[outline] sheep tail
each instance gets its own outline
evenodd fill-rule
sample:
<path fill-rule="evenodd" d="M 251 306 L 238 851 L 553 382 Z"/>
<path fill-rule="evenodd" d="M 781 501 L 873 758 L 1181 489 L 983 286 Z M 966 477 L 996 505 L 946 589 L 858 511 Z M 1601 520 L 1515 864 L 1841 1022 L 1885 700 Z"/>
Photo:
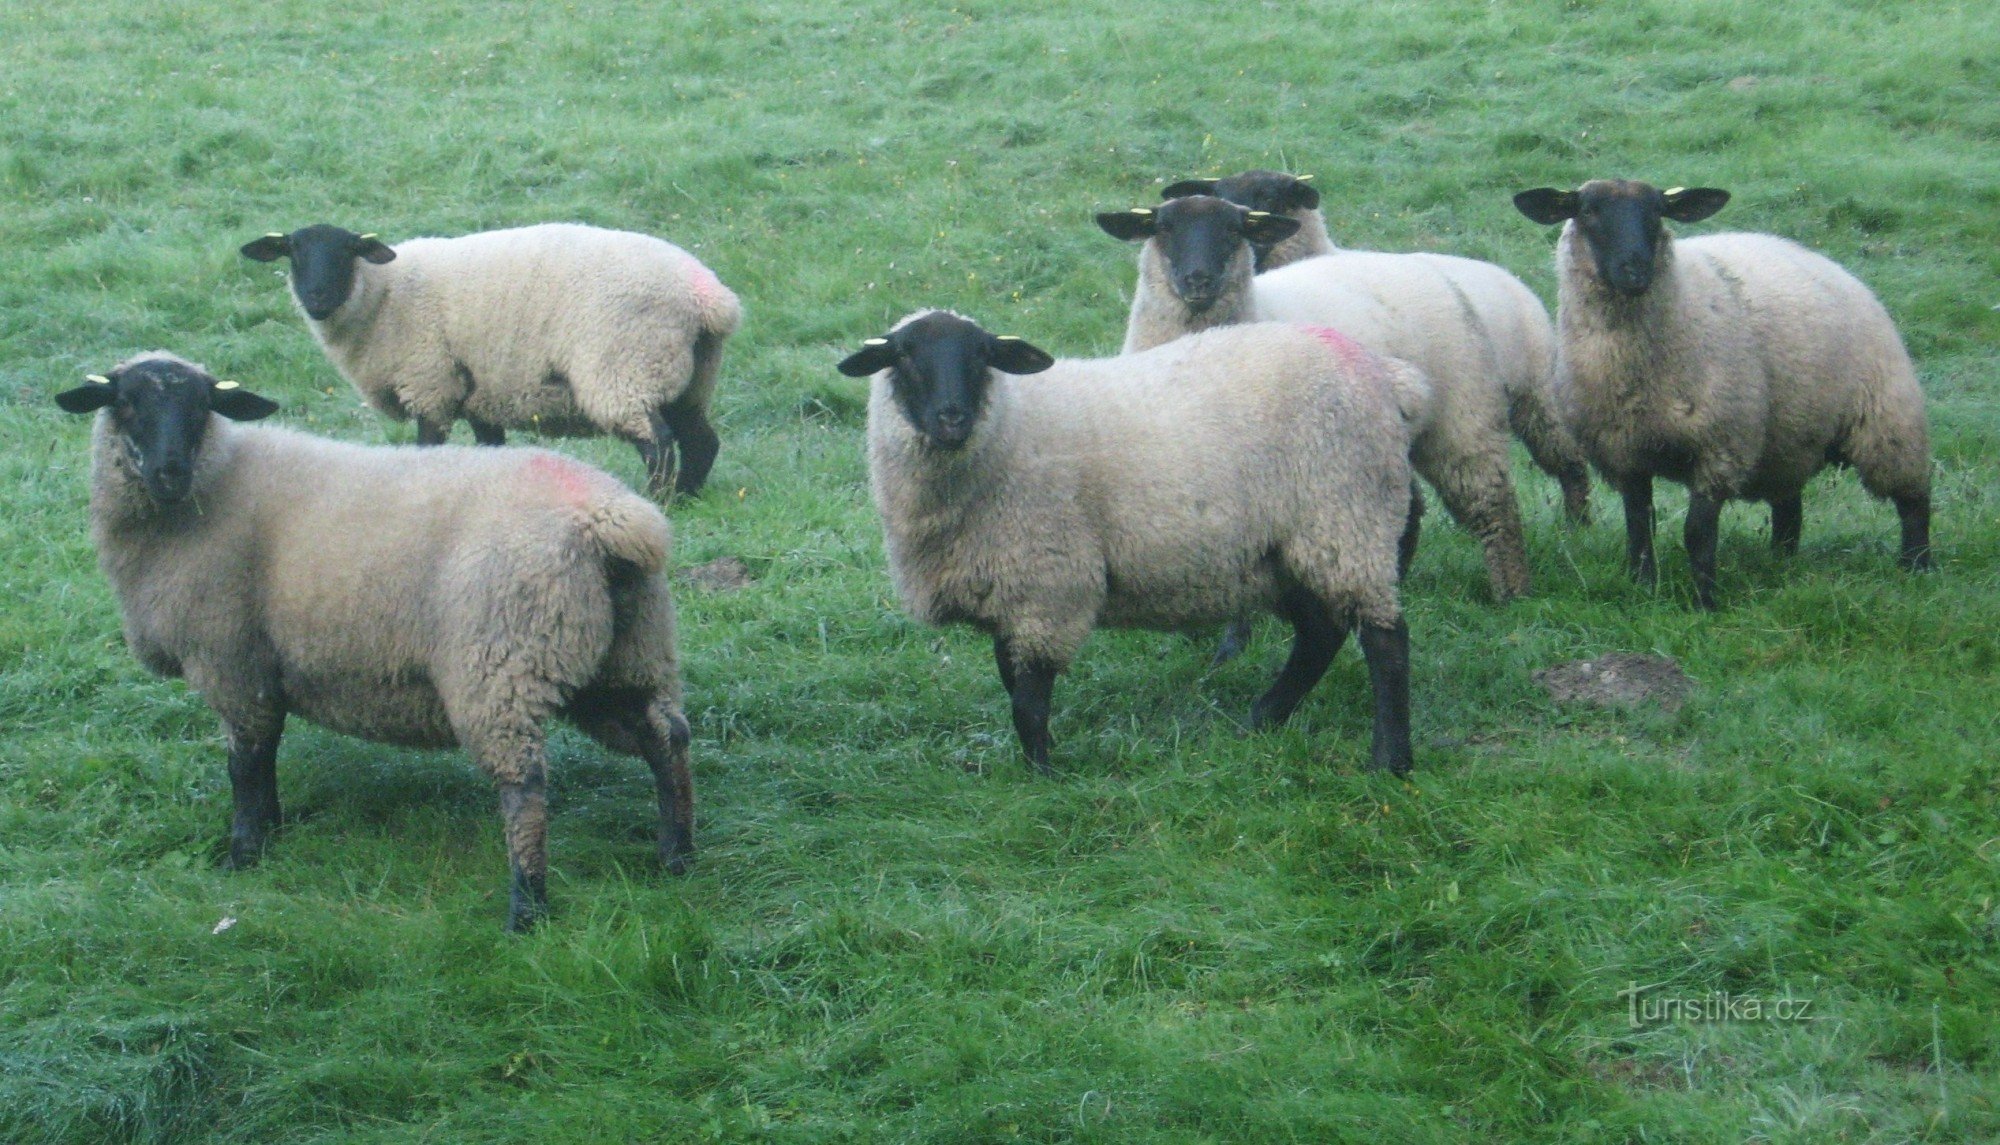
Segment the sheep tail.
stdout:
<path fill-rule="evenodd" d="M 665 569 L 671 545 L 670 528 L 664 516 L 649 502 L 621 489 L 618 494 L 595 504 L 584 519 L 583 532 L 606 559 L 624 561 L 637 568 L 642 575 L 653 576 Z"/>
<path fill-rule="evenodd" d="M 1434 417 L 1436 404 L 1434 389 L 1427 375 L 1417 367 L 1399 359 L 1384 359 L 1385 374 L 1399 409 L 1414 439 L 1430 427 Z"/>
<path fill-rule="evenodd" d="M 711 270 L 691 255 L 688 256 L 687 285 L 691 299 L 695 304 L 703 331 L 718 338 L 726 337 L 736 331 L 741 321 L 741 304 L 736 294 L 723 284 Z"/>

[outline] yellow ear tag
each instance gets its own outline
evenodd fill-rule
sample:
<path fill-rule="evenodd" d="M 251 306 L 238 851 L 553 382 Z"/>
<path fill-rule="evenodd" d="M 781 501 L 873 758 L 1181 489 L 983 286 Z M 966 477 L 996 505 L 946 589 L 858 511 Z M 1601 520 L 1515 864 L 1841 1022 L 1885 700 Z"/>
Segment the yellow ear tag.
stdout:
<path fill-rule="evenodd" d="M 1687 189 L 1683 187 L 1674 187 L 1664 192 L 1664 195 L 1670 197 L 1681 194 Z"/>
<path fill-rule="evenodd" d="M 378 235 L 374 233 L 361 234 L 358 238 L 362 241 L 372 241 L 377 239 Z"/>
<path fill-rule="evenodd" d="M 995 340 L 1002 341 L 1021 341 L 1020 337 L 1011 335 L 997 335 Z"/>
<path fill-rule="evenodd" d="M 287 237 L 283 232 L 269 232 L 264 236 L 267 238 L 278 239 L 282 239 Z"/>
<path fill-rule="evenodd" d="M 1269 218 L 1269 212 L 1253 210 L 1249 212 L 1246 217 L 1252 219 Z"/>
<path fill-rule="evenodd" d="M 1128 213 L 1140 216 L 1149 216 L 1154 213 L 1150 208 L 1132 208 Z"/>
<path fill-rule="evenodd" d="M 86 376 L 86 381 L 92 383 L 103 385 L 111 385 L 110 380 L 105 376 L 96 374 Z"/>
<path fill-rule="evenodd" d="M 215 383 L 213 388 L 219 391 L 232 390 L 240 388 L 239 383 L 232 380 L 226 380 Z"/>
<path fill-rule="evenodd" d="M 863 345 L 868 346 L 880 346 L 888 344 L 888 339 L 878 337 L 864 340 Z"/>
<path fill-rule="evenodd" d="M 1313 180 L 1314 176 L 1311 174 L 1301 174 L 1293 177 L 1300 182 L 1309 182 Z"/>

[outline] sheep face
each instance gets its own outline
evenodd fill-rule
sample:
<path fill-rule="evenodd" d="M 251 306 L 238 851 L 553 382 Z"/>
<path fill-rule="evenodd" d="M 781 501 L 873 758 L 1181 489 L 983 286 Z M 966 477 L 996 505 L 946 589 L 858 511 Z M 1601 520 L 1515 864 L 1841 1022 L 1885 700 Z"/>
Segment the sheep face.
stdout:
<path fill-rule="evenodd" d="M 1054 365 L 1053 356 L 1016 337 L 992 335 L 973 321 L 942 311 L 932 311 L 903 323 L 883 337 L 871 339 L 837 366 L 844 375 L 862 378 L 886 370 L 891 391 L 904 417 L 931 445 L 948 450 L 961 449 L 969 441 L 985 407 L 993 369 L 1012 374 L 1033 374 Z"/>
<path fill-rule="evenodd" d="M 1210 309 L 1234 283 L 1248 276 L 1237 264 L 1253 262 L 1253 245 L 1270 246 L 1294 234 L 1301 226 L 1297 220 L 1262 211 L 1250 210 L 1211 195 L 1192 195 L 1168 200 L 1158 210 L 1143 208 L 1098 214 L 1097 222 L 1109 234 L 1124 241 L 1145 240 L 1155 242 L 1168 267 L 1169 285 L 1177 297 L 1196 315 Z"/>
<path fill-rule="evenodd" d="M 107 376 L 92 375 L 84 385 L 57 395 L 55 401 L 64 411 L 82 414 L 106 408 L 126 460 L 153 501 L 166 506 L 186 499 L 192 487 L 194 468 L 211 412 L 237 420 L 256 420 L 275 412 L 279 406 L 230 382 L 219 382 L 199 367 L 168 355 L 150 355 L 123 363 Z"/>
<path fill-rule="evenodd" d="M 1696 222 L 1712 216 L 1728 202 L 1729 192 L 1711 188 L 1675 189 L 1663 192 L 1642 181 L 1592 180 L 1571 193 L 1544 187 L 1515 195 L 1516 208 L 1535 222 L 1550 224 L 1571 221 L 1589 249 L 1599 279 L 1621 295 L 1637 298 L 1652 286 L 1658 256 L 1670 238 L 1661 220 Z"/>
<path fill-rule="evenodd" d="M 326 321 L 353 293 L 355 262 L 358 258 L 377 265 L 394 260 L 396 252 L 371 234 L 358 234 L 333 225 L 316 224 L 285 234 L 270 234 L 244 245 L 239 251 L 247 258 L 267 262 L 283 257 L 290 258 L 292 287 L 301 307 L 313 321 Z"/>

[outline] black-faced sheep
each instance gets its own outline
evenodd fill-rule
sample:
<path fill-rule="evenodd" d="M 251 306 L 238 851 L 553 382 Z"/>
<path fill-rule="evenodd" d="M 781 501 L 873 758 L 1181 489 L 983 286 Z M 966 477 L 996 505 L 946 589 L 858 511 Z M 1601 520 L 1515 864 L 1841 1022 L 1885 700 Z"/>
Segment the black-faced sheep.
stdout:
<path fill-rule="evenodd" d="M 1400 773 L 1409 769 L 1408 638 L 1397 591 L 1399 549 L 1412 522 L 1407 423 L 1428 417 L 1429 388 L 1415 368 L 1378 357 L 1335 331 L 1264 324 L 1217 330 L 1134 356 L 1060 362 L 1019 338 L 997 337 L 954 313 L 929 311 L 911 316 L 838 364 L 847 376 L 874 376 L 867 420 L 871 478 L 899 596 L 913 615 L 929 624 L 969 623 L 990 634 L 1022 747 L 1033 767 L 1047 771 L 1052 684 L 1093 628 L 1101 625 L 1174 629 L 1226 621 L 1253 609 L 1273 609 L 1292 623 L 1296 641 L 1283 671 L 1251 711 L 1258 726 L 1283 723 L 1327 668 L 1351 628 L 1358 625 L 1376 699 L 1372 765 Z"/>
<path fill-rule="evenodd" d="M 442 443 L 459 417 L 469 421 L 480 444 L 502 444 L 509 428 L 566 436 L 612 434 L 635 445 L 644 462 L 653 494 L 662 495 L 671 476 L 678 493 L 698 493 L 720 447 L 707 415 L 724 343 L 742 317 L 737 297 L 689 252 L 652 236 L 570 224 L 546 224 L 456 237 L 410 239 L 392 248 L 374 237 L 323 224 L 259 238 L 241 247 L 243 256 L 263 262 L 288 257 L 294 298 L 330 359 L 372 407 L 398 420 L 416 418 L 419 444 Z M 682 456 L 674 478 L 676 442 Z"/>
<path fill-rule="evenodd" d="M 1206 196 L 1188 196 L 1147 208 L 1099 214 L 1098 224 L 1115 238 L 1144 242 L 1124 350 L 1129 353 L 1163 344 L 1191 332 L 1245 321 L 1274 321 L 1331 326 L 1378 353 L 1409 361 L 1430 376 L 1437 413 L 1416 439 L 1412 460 L 1456 520 L 1480 538 L 1495 598 L 1506 601 L 1529 591 L 1529 572 L 1512 478 L 1506 423 L 1508 376 L 1544 374 L 1552 365 L 1552 338 L 1539 302 L 1516 279 L 1487 264 L 1441 256 L 1391 256 L 1357 252 L 1313 258 L 1253 277 L 1252 245 L 1275 243 L 1296 232 L 1297 222 Z"/>
<path fill-rule="evenodd" d="M 288 713 L 364 739 L 422 747 L 463 746 L 498 783 L 513 878 L 509 927 L 526 928 L 546 910 L 545 722 L 559 713 L 614 750 L 643 756 L 658 780 L 661 858 L 678 872 L 692 849 L 693 802 L 688 727 L 681 713 L 673 606 L 663 575 L 671 534 L 658 509 L 598 470 L 544 450 L 358 446 L 277 429 L 233 424 L 268 416 L 275 404 L 169 354 L 135 358 L 55 399 L 69 413 L 95 412 L 90 519 L 100 563 L 118 599 L 128 646 L 150 671 L 185 678 L 223 721 L 234 802 L 230 863 L 252 864 L 280 816 L 274 762 Z"/>
<path fill-rule="evenodd" d="M 1886 310 L 1863 284 L 1828 259 L 1777 236 L 1739 233 L 1675 240 L 1661 221 L 1698 222 L 1723 208 L 1728 192 L 1709 188 L 1661 190 L 1643 182 L 1596 180 L 1572 192 L 1543 187 L 1514 197 L 1520 212 L 1540 224 L 1565 224 L 1557 250 L 1560 342 L 1557 385 L 1566 420 L 1599 471 L 1625 501 L 1628 567 L 1641 580 L 1654 580 L 1652 478 L 1661 477 L 1687 485 L 1691 495 L 1684 533 L 1700 606 L 1715 608 L 1715 554 L 1720 505 L 1733 497 L 1770 503 L 1773 547 L 1791 553 L 1799 546 L 1804 482 L 1828 463 L 1853 465 L 1869 492 L 1894 501 L 1901 519 L 1901 563 L 1911 569 L 1930 566 L 1930 461 L 1924 400 L 1907 353 Z"/>

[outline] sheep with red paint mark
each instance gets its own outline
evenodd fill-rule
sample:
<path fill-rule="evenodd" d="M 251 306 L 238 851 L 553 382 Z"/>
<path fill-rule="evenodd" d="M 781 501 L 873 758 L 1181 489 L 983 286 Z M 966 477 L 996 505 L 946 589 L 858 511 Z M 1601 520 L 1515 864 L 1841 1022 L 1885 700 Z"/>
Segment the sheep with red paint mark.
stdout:
<path fill-rule="evenodd" d="M 503 444 L 508 428 L 562 436 L 614 435 L 633 444 L 643 458 L 652 492 L 662 496 L 671 478 L 677 493 L 698 493 L 720 448 L 708 415 L 724 342 L 741 324 L 741 303 L 713 272 L 686 250 L 653 236 L 572 224 L 547 224 L 454 237 L 410 239 L 391 248 L 374 236 L 323 224 L 255 239 L 240 251 L 258 262 L 288 258 L 294 298 L 328 357 L 372 407 L 398 420 L 417 419 L 419 444 L 442 443 L 458 418 L 467 419 L 481 444 Z"/>
<path fill-rule="evenodd" d="M 1258 323 L 1210 331 L 1141 353 L 1105 359 L 1058 361 L 1022 339 L 994 336 L 969 319 L 942 310 L 912 315 L 838 364 L 848 376 L 873 376 L 867 429 L 872 487 L 884 525 L 891 570 L 904 607 L 925 623 L 969 623 L 990 634 L 1022 748 L 1036 769 L 1047 771 L 1052 684 L 1093 629 L 1103 625 L 1175 630 L 1226 621 L 1252 610 L 1275 610 L 1294 626 L 1295 644 L 1282 673 L 1251 711 L 1256 725 L 1282 724 L 1325 671 L 1349 632 L 1358 628 L 1375 695 L 1373 766 L 1401 773 L 1411 767 L 1407 635 L 1398 594 L 1400 555 L 1414 539 L 1409 440 L 1430 414 L 1430 386 L 1415 367 L 1370 353 L 1337 333 Z"/>
<path fill-rule="evenodd" d="M 1512 274 L 1492 264 L 1437 254 L 1354 251 L 1338 246 L 1328 231 L 1321 208 L 1321 195 L 1307 176 L 1264 170 L 1252 170 L 1224 178 L 1181 180 L 1162 189 L 1164 200 L 1205 194 L 1299 223 L 1298 231 L 1273 243 L 1253 244 L 1255 270 L 1259 275 L 1324 255 L 1345 260 L 1321 265 L 1323 275 L 1329 268 L 1396 307 L 1409 292 L 1438 290 L 1437 270 L 1474 287 L 1465 294 L 1488 325 L 1518 323 L 1523 349 L 1510 365 L 1502 362 L 1499 375 L 1505 393 L 1507 425 L 1528 450 L 1535 465 L 1559 483 L 1567 519 L 1580 524 L 1588 520 L 1589 475 L 1586 458 L 1558 412 L 1553 383 L 1554 331 L 1545 308 Z M 1383 275 L 1385 259 L 1393 270 L 1400 264 L 1403 274 Z M 1434 377 L 1444 373 L 1435 362 L 1430 364 Z"/>
<path fill-rule="evenodd" d="M 1395 256 L 1358 252 L 1310 259 L 1262 274 L 1254 274 L 1254 248 L 1274 244 L 1296 232 L 1296 221 L 1205 195 L 1169 199 L 1158 207 L 1100 213 L 1096 221 L 1112 237 L 1141 243 L 1138 278 L 1123 351 L 1142 351 L 1197 331 L 1243 322 L 1270 321 L 1325 325 L 1339 329 L 1373 351 L 1410 362 L 1430 377 L 1437 413 L 1414 443 L 1413 463 L 1436 490 L 1451 516 L 1480 539 L 1494 596 L 1504 602 L 1529 591 L 1529 572 L 1507 438 L 1507 378 L 1544 376 L 1553 364 L 1547 316 L 1531 293 L 1496 266 L 1443 256 Z"/>
<path fill-rule="evenodd" d="M 55 399 L 66 412 L 96 413 L 89 512 L 100 564 L 118 599 L 128 646 L 150 671 L 187 680 L 223 721 L 234 802 L 230 865 L 254 863 L 280 818 L 275 757 L 288 714 L 364 739 L 421 747 L 462 746 L 498 782 L 512 872 L 511 929 L 528 927 L 546 910 L 545 722 L 560 714 L 613 750 L 644 757 L 658 781 L 660 855 L 670 870 L 683 870 L 692 851 L 693 793 L 677 660 L 674 606 L 664 577 L 671 532 L 659 509 L 605 473 L 547 450 L 360 446 L 244 422 L 267 417 L 277 405 L 168 353 L 137 356 Z"/>

